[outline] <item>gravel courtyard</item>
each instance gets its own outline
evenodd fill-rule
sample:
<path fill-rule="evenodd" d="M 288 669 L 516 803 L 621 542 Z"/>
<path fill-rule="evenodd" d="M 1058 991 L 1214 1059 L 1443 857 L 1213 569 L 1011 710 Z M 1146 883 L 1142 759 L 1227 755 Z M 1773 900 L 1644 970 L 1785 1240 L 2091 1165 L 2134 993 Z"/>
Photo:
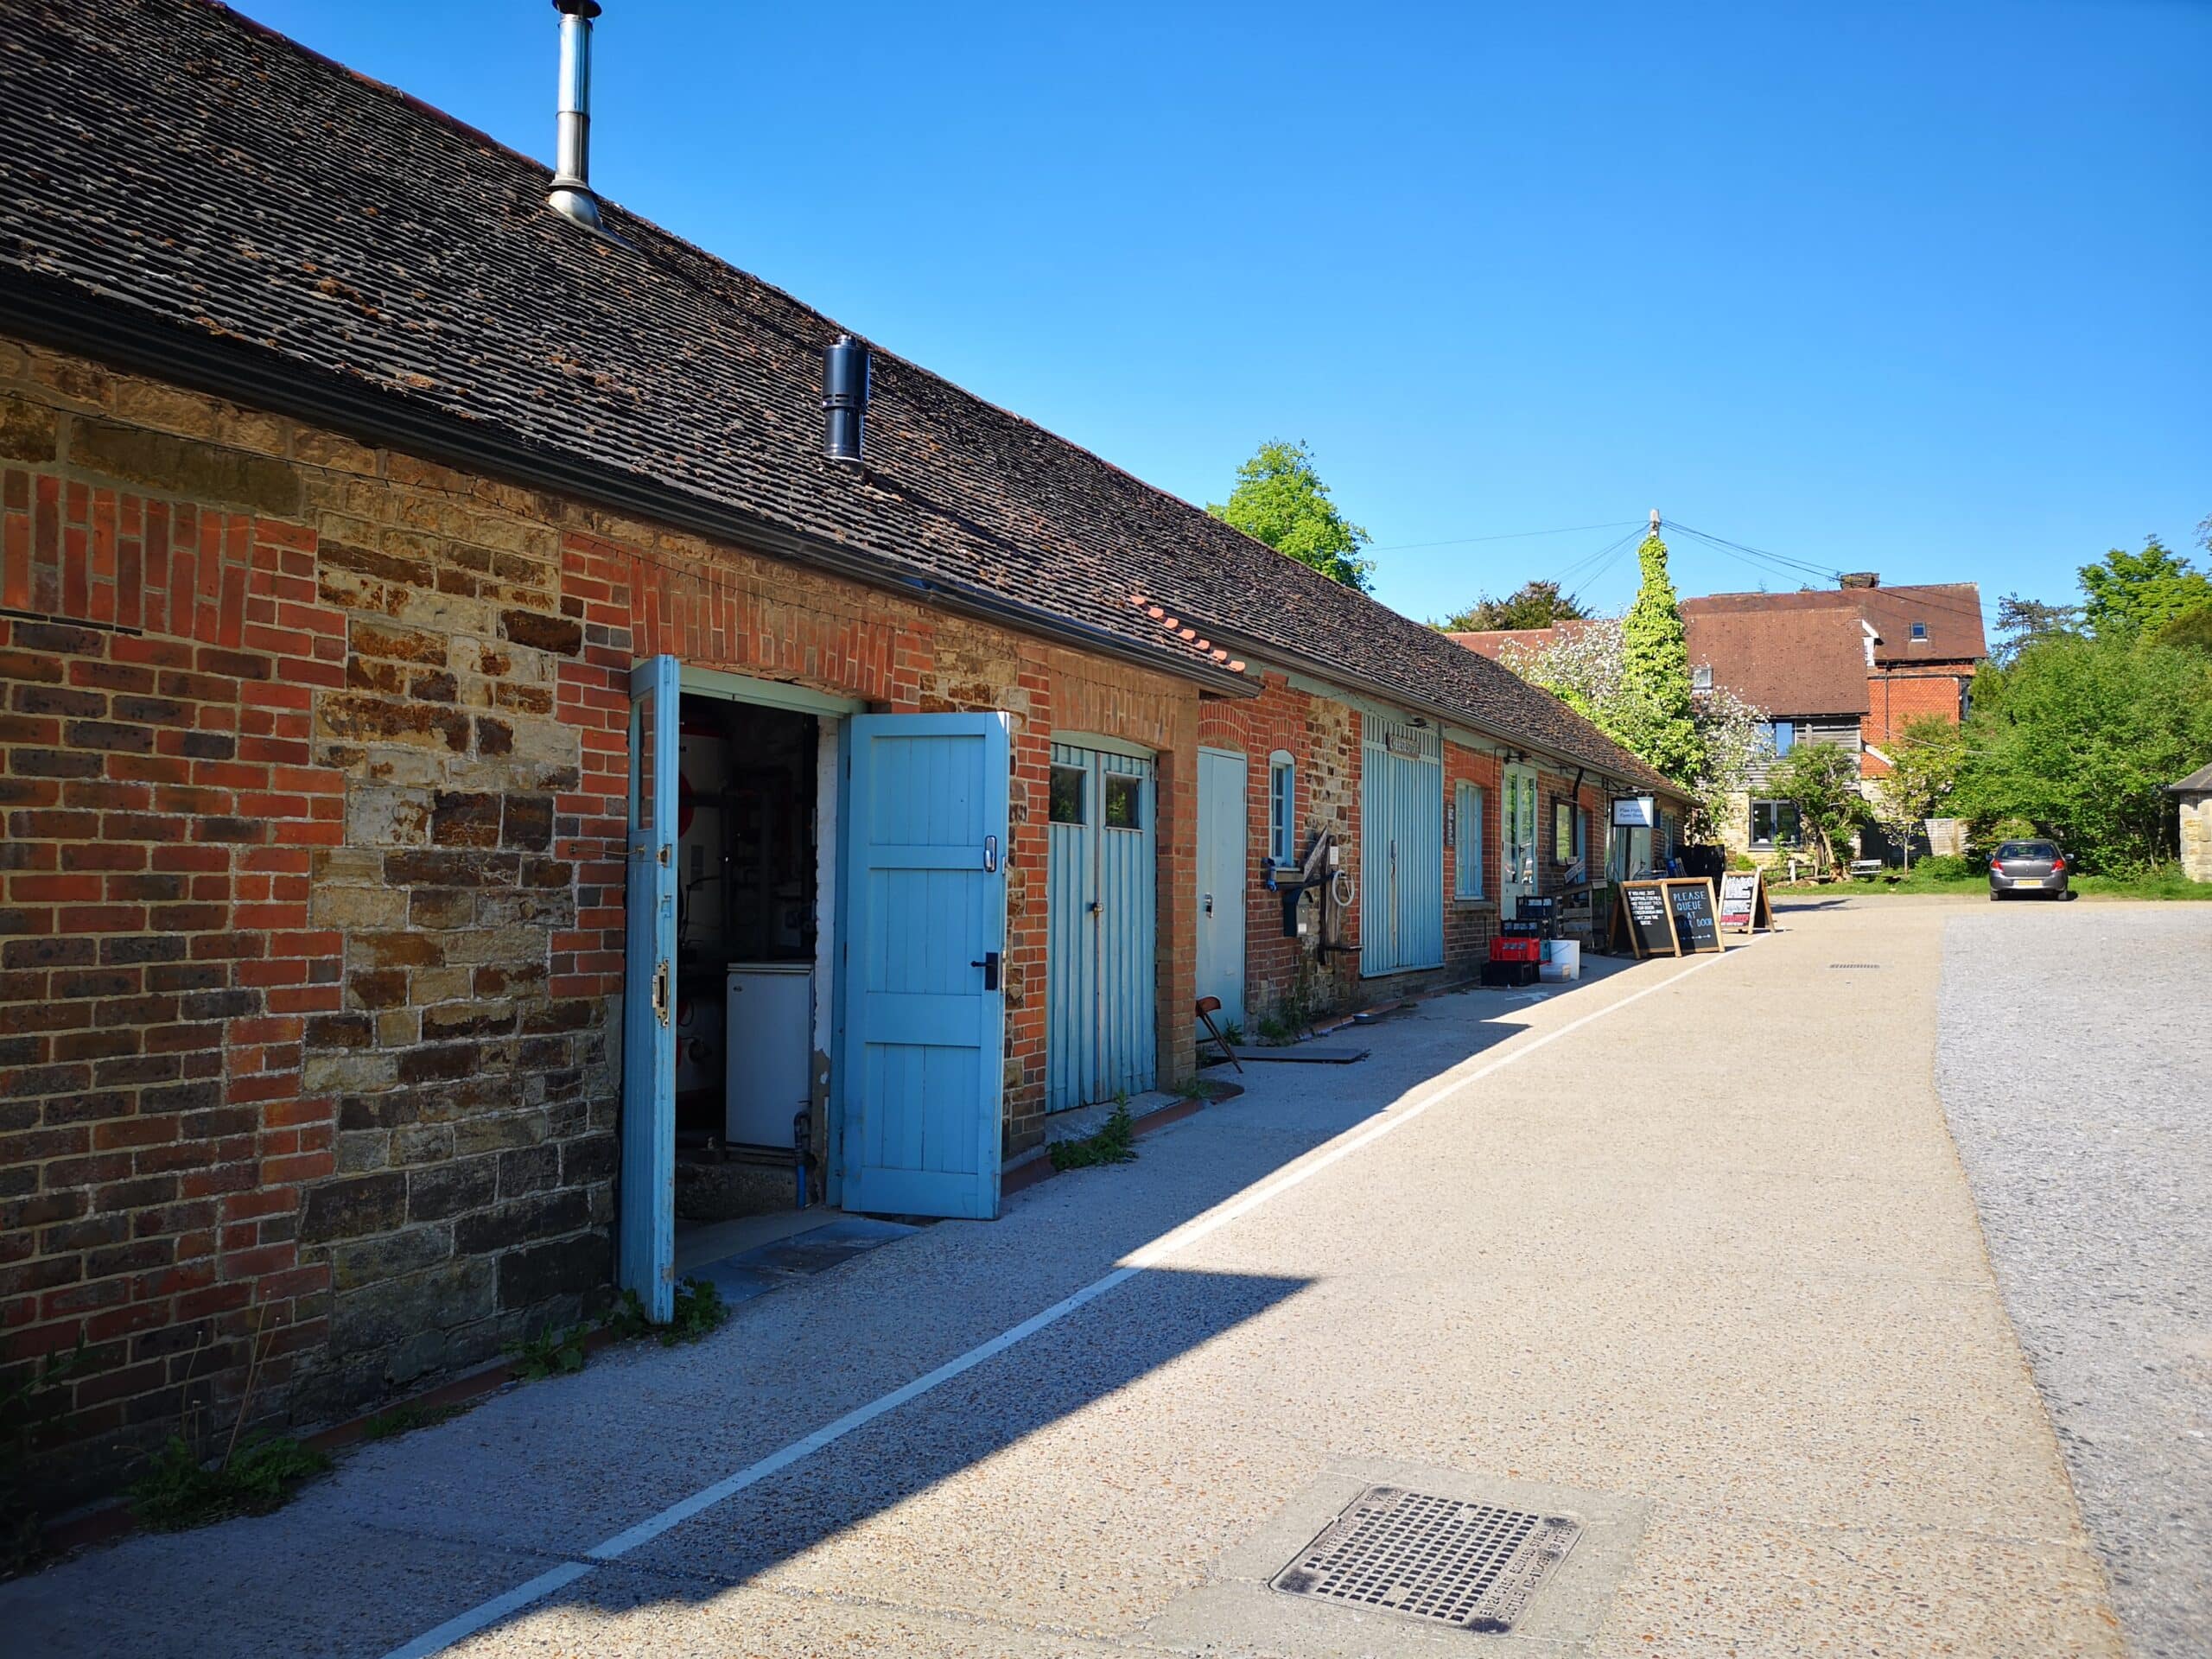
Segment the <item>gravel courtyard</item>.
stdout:
<path fill-rule="evenodd" d="M 2051 1414 L 2087 1523 L 2106 1562 L 2131 1649 L 2144 1659 L 2195 1659 L 2212 1650 L 2212 906 L 1997 906 L 1949 919 L 1946 933 L 1938 1058 L 1938 1084 L 1978 1205 L 1999 1286 Z"/>

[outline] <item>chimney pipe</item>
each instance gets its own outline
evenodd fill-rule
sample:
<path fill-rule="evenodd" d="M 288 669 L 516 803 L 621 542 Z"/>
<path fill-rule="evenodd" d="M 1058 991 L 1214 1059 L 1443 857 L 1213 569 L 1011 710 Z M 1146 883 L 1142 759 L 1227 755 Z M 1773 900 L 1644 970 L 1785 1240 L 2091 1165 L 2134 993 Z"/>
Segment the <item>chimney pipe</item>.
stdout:
<path fill-rule="evenodd" d="M 865 416 L 869 396 L 870 361 L 867 346 L 844 334 L 825 351 L 823 407 L 826 412 L 824 454 L 832 462 L 864 466 Z"/>
<path fill-rule="evenodd" d="M 1839 579 L 1840 587 L 1844 589 L 1871 589 L 1878 587 L 1878 574 L 1874 572 L 1852 572 L 1840 574 Z"/>
<path fill-rule="evenodd" d="M 561 19 L 556 165 L 548 203 L 556 212 L 590 230 L 606 234 L 596 198 L 588 183 L 590 48 L 592 20 L 602 13 L 598 0 L 552 0 Z"/>

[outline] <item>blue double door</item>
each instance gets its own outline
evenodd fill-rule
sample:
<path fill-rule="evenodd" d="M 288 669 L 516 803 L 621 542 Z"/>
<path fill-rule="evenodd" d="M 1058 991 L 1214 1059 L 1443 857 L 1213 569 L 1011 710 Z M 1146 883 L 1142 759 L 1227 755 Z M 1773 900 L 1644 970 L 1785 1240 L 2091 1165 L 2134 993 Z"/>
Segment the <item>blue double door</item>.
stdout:
<path fill-rule="evenodd" d="M 1443 770 L 1440 736 L 1433 727 L 1364 715 L 1361 804 L 1361 974 L 1368 977 L 1440 966 L 1445 959 L 1443 915 Z"/>
<path fill-rule="evenodd" d="M 836 833 L 842 837 L 834 995 L 839 1010 L 831 1134 L 837 1200 L 850 1211 L 989 1218 L 998 1212 L 1004 1060 L 1003 969 L 1010 751 L 1008 717 L 990 714 L 855 716 L 842 721 L 843 792 Z M 674 1310 L 676 858 L 680 664 L 664 656 L 632 671 L 617 1280 L 663 1322 Z"/>
<path fill-rule="evenodd" d="M 1047 885 L 1047 1111 L 1058 1111 L 1147 1091 L 1156 1081 L 1156 765 L 1149 756 L 1058 742 L 1052 749 Z"/>

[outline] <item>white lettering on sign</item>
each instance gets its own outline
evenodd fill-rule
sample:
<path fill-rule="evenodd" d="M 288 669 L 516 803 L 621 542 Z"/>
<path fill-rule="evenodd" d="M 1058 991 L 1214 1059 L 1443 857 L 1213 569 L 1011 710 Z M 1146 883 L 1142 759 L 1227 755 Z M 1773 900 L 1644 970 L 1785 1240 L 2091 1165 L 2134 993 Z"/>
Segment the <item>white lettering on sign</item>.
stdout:
<path fill-rule="evenodd" d="M 1388 735 L 1386 741 L 1389 753 L 1404 758 L 1417 758 L 1421 752 L 1418 739 L 1408 734 L 1393 733 Z"/>

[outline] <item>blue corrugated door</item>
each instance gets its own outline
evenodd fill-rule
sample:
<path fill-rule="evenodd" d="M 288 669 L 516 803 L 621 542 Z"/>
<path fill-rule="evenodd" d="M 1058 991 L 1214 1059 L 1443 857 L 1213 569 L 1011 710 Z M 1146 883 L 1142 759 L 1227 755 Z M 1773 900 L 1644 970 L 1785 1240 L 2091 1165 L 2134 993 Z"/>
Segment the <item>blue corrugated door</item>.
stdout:
<path fill-rule="evenodd" d="M 617 1281 L 621 1288 L 636 1292 L 652 1319 L 664 1323 L 672 1317 L 674 1289 L 675 1036 L 672 1020 L 679 689 L 680 667 L 677 658 L 663 655 L 638 664 L 632 674 L 622 1107 L 620 1132 Z"/>
<path fill-rule="evenodd" d="M 1250 833 L 1244 754 L 1202 747 L 1198 755 L 1197 941 L 1197 994 L 1217 998 L 1223 1005 L 1216 1020 L 1220 1027 L 1241 1026 L 1244 1020 L 1247 844 Z"/>
<path fill-rule="evenodd" d="M 1370 715 L 1363 716 L 1361 846 L 1361 973 L 1367 977 L 1440 966 L 1443 963 L 1443 774 L 1440 739 L 1437 730 Z"/>
<path fill-rule="evenodd" d="M 1059 1110 L 1149 1090 L 1155 1082 L 1156 768 L 1149 758 L 1055 743 L 1052 748 L 1047 882 L 1047 1110 Z"/>
<path fill-rule="evenodd" d="M 1003 855 L 1008 829 L 1009 718 L 995 714 L 860 716 L 852 719 L 846 873 L 845 1207 L 870 1211 L 988 1218 L 997 1213 L 1004 1065 L 1004 1008 L 1001 975 L 1007 914 Z"/>

